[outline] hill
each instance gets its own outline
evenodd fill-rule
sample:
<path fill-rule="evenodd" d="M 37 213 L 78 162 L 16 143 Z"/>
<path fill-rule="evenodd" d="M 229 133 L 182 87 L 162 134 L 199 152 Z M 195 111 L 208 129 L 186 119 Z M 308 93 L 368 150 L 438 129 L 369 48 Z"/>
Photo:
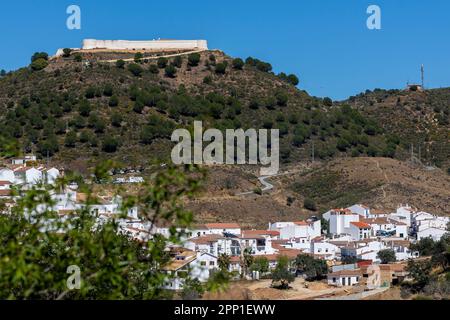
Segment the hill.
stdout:
<path fill-rule="evenodd" d="M 378 118 L 345 104 L 333 104 L 331 100 L 312 97 L 294 86 L 297 82 L 296 77 L 283 74 L 276 75 L 271 72 L 272 65 L 249 57 L 244 64 L 241 59 L 234 59 L 219 51 L 207 51 L 200 54 L 172 57 L 168 59 L 155 57 L 137 57 L 136 62 L 118 63 L 110 62 L 111 55 L 89 53 L 85 56 L 75 55 L 46 62 L 37 53 L 31 66 L 11 73 L 0 79 L 0 134 L 16 140 L 24 152 L 35 152 L 41 157 L 83 172 L 96 161 L 104 159 L 114 159 L 126 166 L 146 166 L 150 160 L 166 161 L 173 145 L 170 141 L 171 130 L 178 127 L 191 127 L 194 119 L 204 121 L 204 127 L 224 128 L 279 128 L 281 137 L 281 156 L 284 164 L 310 159 L 313 142 L 316 157 L 325 160 L 345 155 L 377 155 L 396 156 L 402 147 L 399 140 L 380 125 Z M 42 65 L 35 66 L 36 61 L 41 61 Z"/>
<path fill-rule="evenodd" d="M 261 194 L 239 195 L 240 193 L 260 187 L 256 171 L 250 172 L 244 168 L 232 167 L 220 167 L 210 171 L 204 193 L 186 205 L 196 213 L 196 220 L 204 222 L 225 221 L 238 221 L 244 226 L 264 228 L 269 221 L 297 221 L 313 215 L 317 216 L 331 208 L 346 207 L 356 203 L 364 203 L 373 208 L 389 212 L 395 210 L 399 204 L 409 204 L 422 210 L 448 216 L 450 209 L 449 200 L 450 196 L 450 177 L 439 169 L 430 170 L 422 166 L 388 158 L 372 157 L 348 157 L 306 165 L 292 165 L 285 168 L 288 174 L 269 179 L 275 189 Z M 314 212 L 303 207 L 305 199 L 310 199 L 318 206 Z"/>

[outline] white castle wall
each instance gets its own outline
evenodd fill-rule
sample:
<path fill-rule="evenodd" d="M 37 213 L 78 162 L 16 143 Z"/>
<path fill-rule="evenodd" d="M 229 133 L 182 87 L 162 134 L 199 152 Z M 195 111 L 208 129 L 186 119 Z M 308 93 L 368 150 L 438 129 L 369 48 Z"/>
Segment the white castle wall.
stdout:
<path fill-rule="evenodd" d="M 206 40 L 161 40 L 139 41 L 117 40 L 107 40 L 85 39 L 83 41 L 83 45 L 82 49 L 86 50 L 93 49 L 123 50 L 130 50 L 134 49 L 139 50 L 154 50 L 185 49 L 189 50 L 196 49 L 200 50 L 202 49 L 206 50 L 208 49 Z"/>

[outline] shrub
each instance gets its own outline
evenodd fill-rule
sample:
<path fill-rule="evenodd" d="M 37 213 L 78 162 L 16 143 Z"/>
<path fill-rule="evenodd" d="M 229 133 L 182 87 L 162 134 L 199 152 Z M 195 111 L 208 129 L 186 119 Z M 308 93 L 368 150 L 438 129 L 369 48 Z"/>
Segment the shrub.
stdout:
<path fill-rule="evenodd" d="M 173 59 L 172 63 L 175 67 L 180 68 L 182 67 L 182 61 L 183 61 L 181 56 L 177 56 Z"/>
<path fill-rule="evenodd" d="M 66 134 L 66 135 L 64 143 L 66 147 L 72 148 L 76 146 L 75 145 L 77 141 L 77 134 L 73 131 L 71 131 Z"/>
<path fill-rule="evenodd" d="M 290 74 L 287 78 L 288 82 L 295 86 L 297 86 L 299 84 L 299 80 L 297 76 L 293 74 Z"/>
<path fill-rule="evenodd" d="M 74 61 L 78 62 L 82 62 L 83 59 L 81 54 L 79 53 L 78 53 L 74 55 Z"/>
<path fill-rule="evenodd" d="M 108 153 L 113 153 L 117 151 L 119 144 L 117 140 L 114 137 L 108 136 L 103 140 L 102 146 L 102 150 Z"/>
<path fill-rule="evenodd" d="M 283 289 L 285 290 L 289 288 L 289 283 L 293 282 L 295 280 L 295 276 L 293 275 L 289 269 L 289 261 L 287 257 L 285 256 L 280 256 L 278 259 L 276 267 L 273 273 L 272 274 L 272 285 L 274 288 Z"/>
<path fill-rule="evenodd" d="M 133 63 L 128 65 L 128 69 L 134 76 L 139 77 L 141 76 L 143 71 L 142 67 L 137 64 Z"/>
<path fill-rule="evenodd" d="M 109 104 L 110 107 L 115 107 L 119 105 L 119 98 L 115 95 L 111 96 L 111 97 L 108 104 Z"/>
<path fill-rule="evenodd" d="M 110 97 L 112 96 L 114 91 L 112 85 L 110 84 L 106 84 L 103 90 L 103 95 L 108 96 L 106 97 Z"/>
<path fill-rule="evenodd" d="M 391 249 L 383 249 L 385 250 L 380 250 L 377 255 L 377 256 L 381 261 L 382 264 L 386 264 L 397 261 L 396 260 L 396 257 L 395 252 Z"/>
<path fill-rule="evenodd" d="M 40 58 L 35 60 L 31 63 L 31 69 L 35 71 L 39 71 L 45 69 L 48 65 L 48 61 L 44 59 Z"/>
<path fill-rule="evenodd" d="M 193 53 L 188 56 L 188 65 L 192 67 L 198 66 L 201 57 L 199 53 Z"/>
<path fill-rule="evenodd" d="M 328 97 L 325 97 L 323 100 L 323 104 L 328 107 L 331 107 L 333 105 L 333 101 Z"/>
<path fill-rule="evenodd" d="M 42 59 L 47 61 L 48 59 L 48 53 L 44 52 L 35 52 L 31 58 L 31 62 L 33 62 L 39 59 Z"/>
<path fill-rule="evenodd" d="M 317 209 L 316 204 L 313 200 L 309 198 L 305 198 L 304 201 L 304 205 L 303 205 L 305 209 L 312 211 L 316 211 Z"/>
<path fill-rule="evenodd" d="M 176 68 L 172 65 L 167 65 L 165 69 L 165 75 L 170 78 L 175 78 L 176 74 Z"/>
<path fill-rule="evenodd" d="M 328 272 L 328 268 L 327 264 L 325 260 L 320 260 L 305 254 L 301 254 L 296 257 L 295 264 L 297 268 L 297 272 L 301 273 L 301 274 L 305 275 L 307 280 L 318 280 L 324 278 Z"/>
<path fill-rule="evenodd" d="M 244 65 L 244 61 L 240 58 L 235 58 L 232 62 L 233 68 L 238 70 L 242 70 Z"/>
<path fill-rule="evenodd" d="M 223 62 L 222 63 L 218 63 L 215 68 L 215 72 L 218 74 L 225 74 L 226 72 L 227 64 Z"/>
<path fill-rule="evenodd" d="M 134 57 L 134 61 L 137 63 L 141 63 L 143 58 L 143 54 L 141 52 L 137 52 Z"/>
<path fill-rule="evenodd" d="M 72 50 L 73 49 L 68 48 L 64 48 L 63 51 L 63 57 L 68 58 L 66 57 L 70 57 Z"/>
<path fill-rule="evenodd" d="M 165 68 L 166 67 L 168 63 L 168 59 L 164 57 L 160 57 L 157 61 L 157 66 L 161 69 Z"/>
<path fill-rule="evenodd" d="M 120 69 L 123 69 L 125 65 L 125 61 L 121 59 L 120 59 L 116 61 L 116 67 Z"/>
<path fill-rule="evenodd" d="M 212 84 L 212 77 L 210 76 L 205 76 L 203 80 L 204 85 L 205 84 L 209 84 L 208 85 Z"/>
<path fill-rule="evenodd" d="M 259 71 L 266 72 L 270 72 L 272 69 L 272 67 L 270 63 L 262 62 L 263 61 L 258 61 L 256 65 L 256 67 Z"/>
<path fill-rule="evenodd" d="M 277 103 L 279 106 L 286 106 L 288 101 L 288 95 L 286 93 L 282 92 L 278 92 L 276 95 Z"/>
<path fill-rule="evenodd" d="M 94 87 L 88 87 L 85 92 L 85 97 L 88 99 L 93 99 L 95 96 L 96 91 Z"/>
<path fill-rule="evenodd" d="M 115 112 L 111 115 L 111 124 L 116 127 L 120 127 L 123 120 L 121 113 Z"/>
<path fill-rule="evenodd" d="M 157 74 L 159 73 L 159 69 L 157 65 L 155 64 L 150 64 L 149 68 L 149 72 L 153 74 Z"/>

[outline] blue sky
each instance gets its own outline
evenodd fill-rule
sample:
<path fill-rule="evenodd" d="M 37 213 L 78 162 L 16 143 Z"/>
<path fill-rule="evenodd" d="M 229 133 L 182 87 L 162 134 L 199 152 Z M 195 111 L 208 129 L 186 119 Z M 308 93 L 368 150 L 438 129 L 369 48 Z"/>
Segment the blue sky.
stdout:
<path fill-rule="evenodd" d="M 209 47 L 224 50 L 228 55 L 244 57 L 253 56 L 272 63 L 275 72 L 296 73 L 300 79 L 299 87 L 316 96 L 329 96 L 335 99 L 342 99 L 368 89 L 381 88 L 403 88 L 408 80 L 412 82 L 420 82 L 420 63 L 426 64 L 426 86 L 431 87 L 450 87 L 450 0 L 423 1 L 419 0 L 317 0 L 237 1 L 169 1 L 137 0 L 126 2 L 99 0 L 56 0 L 22 1 L 2 1 L 0 24 L 0 69 L 13 70 L 28 64 L 30 56 L 36 51 L 46 51 L 53 54 L 58 47 L 79 47 L 83 38 L 112 39 L 151 39 L 155 38 L 204 39 L 209 40 Z M 366 8 L 372 4 L 380 5 L 382 12 L 382 29 L 374 31 L 366 28 Z M 80 5 L 82 15 L 82 30 L 68 30 L 66 26 L 66 8 L 72 4 Z"/>

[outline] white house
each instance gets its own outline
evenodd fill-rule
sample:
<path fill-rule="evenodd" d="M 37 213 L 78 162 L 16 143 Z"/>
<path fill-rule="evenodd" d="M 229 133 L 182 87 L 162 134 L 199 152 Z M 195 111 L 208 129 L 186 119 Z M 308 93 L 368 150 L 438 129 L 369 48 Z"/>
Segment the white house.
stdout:
<path fill-rule="evenodd" d="M 6 181 L 0 180 L 0 190 L 10 190 L 11 188 L 12 183 L 10 181 Z"/>
<path fill-rule="evenodd" d="M 280 239 L 306 239 L 308 243 L 312 238 L 320 237 L 321 233 L 321 221 L 317 219 L 308 219 L 307 221 L 287 222 L 276 222 L 272 224 L 269 224 L 269 229 L 273 231 L 278 231 L 280 234 Z"/>
<path fill-rule="evenodd" d="M 362 222 L 357 221 L 353 221 L 349 223 L 350 227 L 348 228 L 349 232 L 348 232 L 354 240 L 360 240 L 369 239 L 371 236 L 372 232 L 372 228 L 369 224 Z"/>
<path fill-rule="evenodd" d="M 371 210 L 370 209 L 368 206 L 361 204 L 355 204 L 345 209 L 347 209 L 351 211 L 351 212 L 356 213 L 363 217 L 364 218 L 369 218 Z"/>
<path fill-rule="evenodd" d="M 169 264 L 164 269 L 168 276 L 164 288 L 171 290 L 182 290 L 186 276 L 189 276 L 194 279 L 198 279 L 201 282 L 205 282 L 209 279 L 211 271 L 218 269 L 217 261 L 217 257 L 205 252 L 200 252 L 184 251 L 175 256 Z"/>
<path fill-rule="evenodd" d="M 0 181 L 8 181 L 14 185 L 15 179 L 14 171 L 8 168 L 0 168 Z"/>
<path fill-rule="evenodd" d="M 39 183 L 42 182 L 43 175 L 41 171 L 33 167 L 21 167 L 19 168 L 14 170 L 15 180 L 15 184 L 23 184 L 34 185 Z"/>
<path fill-rule="evenodd" d="M 222 235 L 225 234 L 241 235 L 241 227 L 236 223 L 206 223 L 208 224 L 194 226 L 189 232 L 194 237 L 199 237 L 203 235 L 214 234 Z"/>
<path fill-rule="evenodd" d="M 347 209 L 334 209 L 329 211 L 329 232 L 333 235 L 350 234 L 350 226 L 351 222 L 358 222 L 360 218 L 359 214 L 351 212 L 351 210 Z"/>
<path fill-rule="evenodd" d="M 433 227 L 429 227 L 418 231 L 417 234 L 417 240 L 420 240 L 426 238 L 430 238 L 434 240 L 435 241 L 439 241 L 443 235 L 444 235 L 448 232 L 445 230 Z"/>
<path fill-rule="evenodd" d="M 311 243 L 311 247 L 310 252 L 314 254 L 316 256 L 320 256 L 324 258 L 322 259 L 328 260 L 332 260 L 336 259 L 337 255 L 340 254 L 340 248 L 334 244 L 329 242 L 326 240 L 313 240 Z"/>
<path fill-rule="evenodd" d="M 344 286 L 352 286 L 358 284 L 362 276 L 362 274 L 361 270 L 357 269 L 355 270 L 342 270 L 330 273 L 327 276 L 329 286 L 330 285 L 341 287 Z"/>
<path fill-rule="evenodd" d="M 57 169 L 53 167 L 53 168 L 43 170 L 43 175 L 45 183 L 50 184 L 54 184 L 56 180 L 60 177 L 60 171 Z"/>

